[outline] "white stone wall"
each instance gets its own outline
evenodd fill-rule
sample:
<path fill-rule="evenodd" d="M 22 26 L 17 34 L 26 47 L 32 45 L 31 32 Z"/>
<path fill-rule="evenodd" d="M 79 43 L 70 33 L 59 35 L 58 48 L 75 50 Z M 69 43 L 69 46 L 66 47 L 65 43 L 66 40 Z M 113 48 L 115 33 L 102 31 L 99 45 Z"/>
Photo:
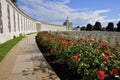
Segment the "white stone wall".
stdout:
<path fill-rule="evenodd" d="M 66 26 L 58 25 L 49 24 L 45 23 L 42 23 L 41 26 L 41 31 L 65 31 L 66 30 Z"/>
<path fill-rule="evenodd" d="M 24 13 L 18 8 L 9 0 L 0 0 L 1 8 L 1 12 L 0 12 L 2 15 L 1 19 L 2 21 L 3 30 L 2 34 L 0 31 L 0 43 L 2 43 L 8 40 L 13 38 L 14 34 L 15 36 L 19 36 L 21 34 L 33 32 L 36 32 L 36 28 L 30 28 L 34 26 L 27 25 L 31 23 L 34 25 L 36 24 L 34 19 L 31 18 Z M 35 25 L 34 27 L 36 27 Z"/>
<path fill-rule="evenodd" d="M 19 36 L 21 34 L 25 34 L 33 32 L 42 31 L 54 31 L 58 30 L 61 31 L 66 30 L 66 27 L 64 26 L 57 25 L 45 23 L 38 21 L 30 17 L 23 12 L 10 1 L 12 0 L 0 0 L 1 8 L 0 12 L 2 15 L 2 17 L 0 17 L 1 18 L 0 20 L 2 20 L 2 25 L 0 25 L 0 27 L 3 27 L 3 32 L 0 31 L 0 43 L 2 43 L 8 40 L 13 38 L 14 34 L 16 36 Z M 9 15 L 8 13 L 9 11 Z"/>

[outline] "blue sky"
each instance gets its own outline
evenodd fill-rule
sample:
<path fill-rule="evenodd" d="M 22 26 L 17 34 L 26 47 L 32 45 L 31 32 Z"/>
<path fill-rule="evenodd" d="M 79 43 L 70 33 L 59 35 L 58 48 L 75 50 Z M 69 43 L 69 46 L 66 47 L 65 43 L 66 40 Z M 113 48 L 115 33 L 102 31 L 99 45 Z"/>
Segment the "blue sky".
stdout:
<path fill-rule="evenodd" d="M 61 24 L 61 26 L 66 19 L 68 15 L 69 19 L 69 20 L 73 22 L 73 26 L 75 27 L 79 25 L 80 26 L 85 26 L 89 23 L 91 23 L 93 26 L 97 20 L 98 21 L 101 22 L 103 27 L 107 26 L 108 22 L 114 22 L 114 26 L 116 26 L 116 22 L 117 24 L 119 20 L 120 22 L 120 10 L 119 3 L 120 5 L 120 0 L 18 0 L 17 4 L 19 8 L 25 12 L 27 14 L 33 18 L 34 18 L 41 21 L 53 24 Z"/>

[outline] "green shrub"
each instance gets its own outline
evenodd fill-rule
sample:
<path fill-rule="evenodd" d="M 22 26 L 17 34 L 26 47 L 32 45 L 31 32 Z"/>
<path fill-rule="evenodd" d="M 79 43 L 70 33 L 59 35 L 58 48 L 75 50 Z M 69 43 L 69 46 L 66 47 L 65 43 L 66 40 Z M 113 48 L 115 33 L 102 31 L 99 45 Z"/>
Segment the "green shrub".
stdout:
<path fill-rule="evenodd" d="M 72 69 L 76 70 L 79 75 L 84 76 L 82 77 L 86 80 L 120 80 L 120 47 L 118 46 L 114 48 L 109 47 L 109 44 L 100 40 L 97 42 L 92 39 L 90 39 L 89 35 L 84 39 L 85 38 L 81 38 L 77 40 L 71 37 L 63 37 L 55 34 L 47 33 L 49 32 L 43 33 L 45 32 L 41 32 L 37 34 L 38 38 L 37 38 L 41 47 L 41 45 L 46 47 L 48 52 L 51 52 L 49 53 L 54 54 L 59 58 L 65 63 L 69 65 L 70 69 Z"/>

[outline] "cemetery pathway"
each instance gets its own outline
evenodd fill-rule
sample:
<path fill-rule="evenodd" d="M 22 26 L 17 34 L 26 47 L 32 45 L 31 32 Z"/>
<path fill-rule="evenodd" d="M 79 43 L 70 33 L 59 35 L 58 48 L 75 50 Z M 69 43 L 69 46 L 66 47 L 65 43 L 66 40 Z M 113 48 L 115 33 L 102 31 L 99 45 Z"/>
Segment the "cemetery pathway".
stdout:
<path fill-rule="evenodd" d="M 59 78 L 49 65 L 46 61 L 42 54 L 39 50 L 35 41 L 35 34 L 31 34 L 33 35 L 26 35 L 26 37 L 22 40 L 15 46 L 13 47 L 3 60 L 0 64 L 0 80 L 60 80 Z"/>

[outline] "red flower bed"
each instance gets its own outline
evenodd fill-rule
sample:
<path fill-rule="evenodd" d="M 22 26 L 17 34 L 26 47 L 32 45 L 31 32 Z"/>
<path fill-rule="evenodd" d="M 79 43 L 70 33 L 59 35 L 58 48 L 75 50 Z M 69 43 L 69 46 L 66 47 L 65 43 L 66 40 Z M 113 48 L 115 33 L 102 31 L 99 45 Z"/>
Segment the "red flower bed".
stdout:
<path fill-rule="evenodd" d="M 89 37 L 82 38 L 76 39 L 69 36 L 65 37 L 63 35 L 61 36 L 60 34 L 56 33 L 41 32 L 37 34 L 37 41 L 41 50 L 44 49 L 45 51 L 45 53 L 53 53 L 51 54 L 57 57 L 57 61 L 54 62 L 59 62 L 59 63 L 67 65 L 67 69 L 69 70 L 73 70 L 73 72 L 77 75 L 79 75 L 83 77 L 78 77 L 86 80 L 120 80 L 120 47 L 118 46 L 117 46 L 114 48 L 109 47 L 109 44 L 105 43 L 104 44 L 102 40 L 96 41 L 95 41 Z M 78 80 L 80 79 L 75 79 Z"/>

